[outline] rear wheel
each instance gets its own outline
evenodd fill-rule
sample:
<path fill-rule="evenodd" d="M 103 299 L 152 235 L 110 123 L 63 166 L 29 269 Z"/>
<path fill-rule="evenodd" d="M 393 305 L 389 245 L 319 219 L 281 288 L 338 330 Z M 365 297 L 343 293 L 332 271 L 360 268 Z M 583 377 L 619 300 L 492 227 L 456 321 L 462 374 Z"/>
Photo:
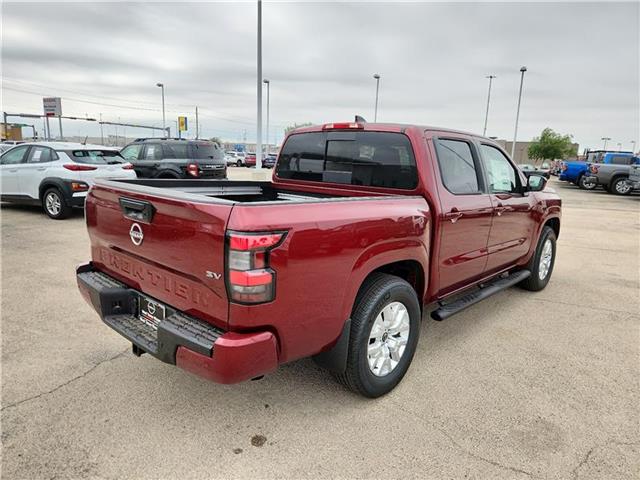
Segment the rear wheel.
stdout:
<path fill-rule="evenodd" d="M 594 182 L 590 182 L 585 179 L 589 178 L 584 175 L 583 175 L 579 178 L 578 182 L 578 186 L 582 189 L 587 190 L 592 190 L 596 188 L 598 183 Z"/>
<path fill-rule="evenodd" d="M 536 250 L 527 267 L 532 275 L 520 283 L 521 287 L 527 290 L 534 291 L 539 291 L 545 288 L 549 281 L 552 274 L 555 261 L 556 251 L 556 235 L 551 227 L 545 226 L 540 236 Z"/>
<path fill-rule="evenodd" d="M 611 185 L 609 193 L 614 193 L 617 195 L 628 195 L 631 193 L 632 189 L 631 185 L 627 181 L 626 177 L 621 177 L 614 179 Z"/>
<path fill-rule="evenodd" d="M 59 189 L 55 188 L 50 188 L 45 193 L 42 199 L 42 203 L 44 211 L 50 218 L 58 220 L 64 219 L 70 216 L 73 208 L 67 205 Z"/>
<path fill-rule="evenodd" d="M 375 398 L 388 393 L 401 381 L 408 369 L 416 349 L 419 336 L 421 314 L 417 294 L 410 284 L 398 277 L 381 273 L 371 275 L 362 287 L 356 301 L 352 315 L 346 370 L 343 374 L 337 375 L 338 380 L 353 391 L 367 397 Z"/>
<path fill-rule="evenodd" d="M 242 166 L 242 162 L 241 160 L 237 160 L 236 165 L 237 167 L 241 167 Z"/>

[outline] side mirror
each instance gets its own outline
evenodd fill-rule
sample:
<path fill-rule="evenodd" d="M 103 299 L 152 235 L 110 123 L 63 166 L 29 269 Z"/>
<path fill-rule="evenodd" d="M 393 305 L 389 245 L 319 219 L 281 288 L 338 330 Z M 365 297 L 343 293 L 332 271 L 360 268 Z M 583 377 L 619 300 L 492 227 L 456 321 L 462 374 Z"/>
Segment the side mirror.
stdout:
<path fill-rule="evenodd" d="M 547 179 L 541 175 L 533 174 L 527 177 L 527 191 L 541 191 L 546 187 Z"/>

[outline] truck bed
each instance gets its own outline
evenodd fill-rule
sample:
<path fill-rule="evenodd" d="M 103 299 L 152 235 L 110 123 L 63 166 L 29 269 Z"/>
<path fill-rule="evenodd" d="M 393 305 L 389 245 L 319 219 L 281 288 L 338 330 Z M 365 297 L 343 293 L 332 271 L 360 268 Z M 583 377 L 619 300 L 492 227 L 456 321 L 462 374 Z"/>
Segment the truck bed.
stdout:
<path fill-rule="evenodd" d="M 314 202 L 332 200 L 343 200 L 350 197 L 363 198 L 363 194 L 351 195 L 355 193 L 347 190 L 343 193 L 329 193 L 301 191 L 279 188 L 268 182 L 217 180 L 205 180 L 195 179 L 191 180 L 173 179 L 133 179 L 131 180 L 105 180 L 98 182 L 103 186 L 107 187 L 122 188 L 132 192 L 150 195 L 157 195 L 167 198 L 195 201 L 202 203 L 257 203 L 261 204 L 287 202 L 291 203 Z M 390 195 L 376 193 L 366 193 L 365 196 L 377 197 Z"/>

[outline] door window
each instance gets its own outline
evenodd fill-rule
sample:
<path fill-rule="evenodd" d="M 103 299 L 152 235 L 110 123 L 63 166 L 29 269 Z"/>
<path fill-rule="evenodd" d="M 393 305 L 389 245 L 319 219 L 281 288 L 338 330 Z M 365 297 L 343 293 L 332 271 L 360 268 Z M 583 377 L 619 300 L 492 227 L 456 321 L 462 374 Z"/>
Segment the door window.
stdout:
<path fill-rule="evenodd" d="M 147 144 L 145 149 L 144 156 L 144 160 L 162 160 L 162 145 L 156 144 Z"/>
<path fill-rule="evenodd" d="M 57 159 L 57 155 L 54 151 L 47 147 L 34 146 L 31 149 L 27 162 L 30 163 L 43 163 L 53 161 Z"/>
<path fill-rule="evenodd" d="M 7 165 L 23 163 L 24 158 L 29 146 L 19 146 L 11 149 L 4 154 L 0 158 L 0 163 L 3 165 Z"/>
<path fill-rule="evenodd" d="M 120 155 L 128 161 L 134 161 L 138 159 L 141 150 L 143 145 L 141 144 L 133 144 L 135 145 L 130 145 L 121 150 Z"/>
<path fill-rule="evenodd" d="M 487 172 L 490 193 L 520 193 L 520 182 L 515 170 L 511 163 L 501 151 L 494 147 L 487 145 L 481 145 L 481 150 Z"/>
<path fill-rule="evenodd" d="M 611 164 L 622 165 L 629 165 L 633 163 L 633 157 L 629 156 L 628 156 L 615 155 L 611 157 L 610 162 Z"/>
<path fill-rule="evenodd" d="M 453 194 L 471 194 L 480 192 L 477 170 L 470 144 L 464 141 L 458 140 L 437 139 L 435 143 L 437 152 L 438 162 L 444 186 Z"/>

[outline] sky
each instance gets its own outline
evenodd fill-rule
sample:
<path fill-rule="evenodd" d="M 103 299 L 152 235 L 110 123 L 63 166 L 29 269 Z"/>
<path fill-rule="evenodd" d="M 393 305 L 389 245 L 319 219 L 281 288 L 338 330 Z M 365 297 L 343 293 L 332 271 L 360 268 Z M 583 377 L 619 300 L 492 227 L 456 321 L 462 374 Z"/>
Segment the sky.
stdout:
<path fill-rule="evenodd" d="M 498 76 L 493 82 L 487 136 L 513 139 L 521 66 L 526 66 L 518 138 L 529 141 L 546 127 L 574 137 L 581 149 L 602 147 L 602 136 L 610 137 L 609 146 L 630 149 L 632 139 L 640 143 L 640 3 L 327 3 L 263 1 L 263 77 L 270 80 L 270 142 L 281 141 L 285 126 L 305 122 L 320 123 L 351 120 L 356 113 L 373 122 L 376 84 L 373 73 L 381 74 L 378 121 L 439 126 L 483 133 L 489 74 Z M 2 2 L 2 111 L 42 113 L 42 96 L 61 96 L 63 115 L 162 126 L 160 81 L 165 84 L 167 125 L 174 127 L 178 114 L 189 117 L 189 136 L 195 135 L 195 106 L 199 107 L 201 136 L 216 136 L 229 141 L 255 140 L 257 99 L 256 45 L 257 2 L 175 3 L 16 3 Z M 98 124 L 69 120 L 64 122 L 64 135 L 100 135 Z M 150 135 L 148 130 L 127 129 L 127 136 Z M 105 127 L 105 135 L 113 133 L 113 127 Z"/>

